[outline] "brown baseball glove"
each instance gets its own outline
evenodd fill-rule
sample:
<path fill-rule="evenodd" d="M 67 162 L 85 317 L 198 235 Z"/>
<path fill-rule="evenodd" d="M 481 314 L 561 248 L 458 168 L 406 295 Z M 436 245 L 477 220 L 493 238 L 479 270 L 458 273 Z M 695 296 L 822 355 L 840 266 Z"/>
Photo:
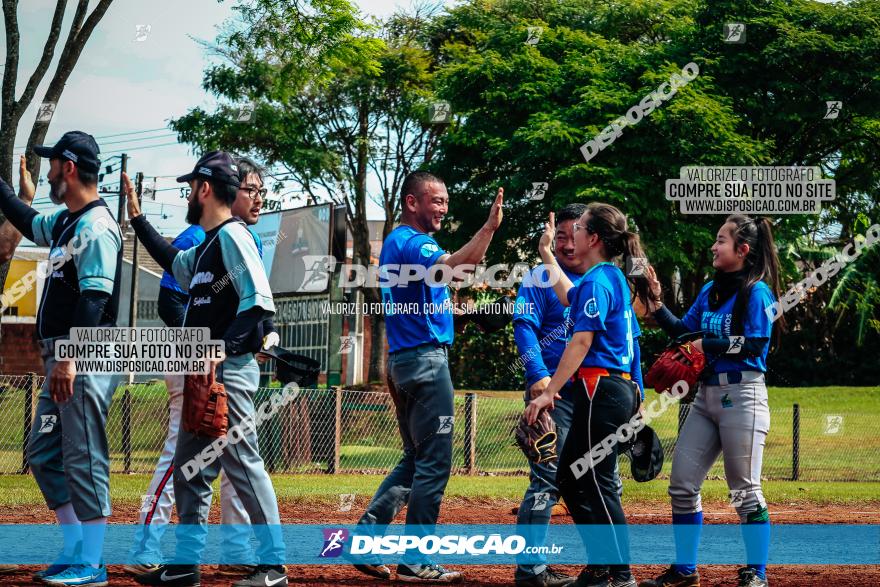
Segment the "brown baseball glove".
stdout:
<path fill-rule="evenodd" d="M 688 394 L 681 401 L 686 402 L 693 399 L 696 393 L 697 383 L 705 366 L 705 355 L 694 347 L 693 343 L 683 340 L 683 338 L 697 336 L 701 333 L 691 333 L 672 342 L 668 348 L 663 351 L 651 367 L 645 377 L 645 386 L 654 388 L 658 393 L 668 393 L 678 381 L 685 381 L 688 386 Z"/>
<path fill-rule="evenodd" d="M 530 461 L 537 463 L 551 462 L 557 459 L 557 438 L 556 425 L 547 410 L 542 410 L 533 425 L 529 425 L 522 415 L 518 424 L 514 429 L 515 443 L 523 452 Z"/>
<path fill-rule="evenodd" d="M 224 385 L 216 381 L 213 371 L 210 375 L 186 375 L 184 379 L 183 425 L 185 430 L 197 436 L 205 436 L 215 438 L 223 436 L 227 433 L 228 415 L 227 396 Z"/>

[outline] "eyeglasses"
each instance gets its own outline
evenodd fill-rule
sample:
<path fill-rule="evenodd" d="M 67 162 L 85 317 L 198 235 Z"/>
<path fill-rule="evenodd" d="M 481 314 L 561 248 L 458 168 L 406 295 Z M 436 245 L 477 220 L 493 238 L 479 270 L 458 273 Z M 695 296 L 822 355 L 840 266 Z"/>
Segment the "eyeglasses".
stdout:
<path fill-rule="evenodd" d="M 240 188 L 241 191 L 245 191 L 251 201 L 255 201 L 258 195 L 261 200 L 265 200 L 268 192 L 267 188 L 259 188 L 251 186 Z"/>
<path fill-rule="evenodd" d="M 573 226 L 574 232 L 578 231 L 579 230 L 586 230 L 586 226 L 583 226 L 577 223 L 574 223 Z"/>

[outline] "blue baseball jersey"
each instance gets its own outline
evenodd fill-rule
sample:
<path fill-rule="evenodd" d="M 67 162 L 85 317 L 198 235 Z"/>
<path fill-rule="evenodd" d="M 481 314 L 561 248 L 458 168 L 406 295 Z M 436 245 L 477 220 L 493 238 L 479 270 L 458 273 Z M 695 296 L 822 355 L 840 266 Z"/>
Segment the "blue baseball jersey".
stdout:
<path fill-rule="evenodd" d="M 172 241 L 172 245 L 181 250 L 187 250 L 201 244 L 205 238 L 205 231 L 200 225 L 191 225 L 182 232 Z M 181 293 L 185 293 L 170 272 L 164 271 L 159 286 Z"/>
<path fill-rule="evenodd" d="M 752 286 L 747 307 L 742 314 L 744 321 L 742 335 L 748 338 L 768 338 L 759 356 L 737 359 L 706 353 L 707 367 L 716 373 L 749 370 L 766 372 L 766 358 L 769 350 L 772 324 L 764 309 L 773 304 L 775 299 L 769 286 L 763 282 L 758 282 Z M 682 321 L 689 331 L 703 330 L 706 338 L 727 338 L 732 335 L 732 320 L 733 309 L 738 293 L 728 298 L 714 311 L 709 309 L 708 296 L 713 282 L 709 281 L 702 289 Z"/>
<path fill-rule="evenodd" d="M 380 283 L 383 302 L 386 306 L 386 330 L 390 353 L 425 344 L 451 345 L 454 337 L 453 315 L 447 285 L 429 286 L 424 280 L 384 286 L 389 280 L 383 278 L 383 272 L 393 268 L 392 273 L 400 273 L 396 265 L 420 265 L 431 268 L 445 252 L 431 236 L 406 225 L 401 225 L 394 229 L 384 241 L 380 257 Z M 449 311 L 425 312 L 427 304 L 433 304 L 433 308 L 449 308 Z M 407 311 L 396 312 L 387 310 L 405 306 Z"/>
<path fill-rule="evenodd" d="M 634 363 L 639 355 L 637 339 L 641 333 L 631 302 L 631 293 L 623 272 L 612 263 L 599 263 L 591 268 L 568 293 L 574 332 L 594 332 L 594 338 L 581 366 L 619 370 L 629 373 L 634 372 Z"/>
<path fill-rule="evenodd" d="M 172 242 L 172 245 L 181 250 L 187 250 L 199 245 L 205 240 L 205 234 L 204 229 L 199 225 L 191 225 L 177 236 Z M 160 287 L 164 287 L 182 293 L 186 293 L 169 272 L 164 271 L 160 283 Z M 255 231 L 248 227 L 248 231 L 253 235 L 261 259 L 263 255 L 263 245 L 261 240 Z"/>
<path fill-rule="evenodd" d="M 566 341 L 570 325 L 567 321 L 569 316 L 569 308 L 562 305 L 552 287 L 542 287 L 548 280 L 546 267 L 543 263 L 524 276 L 523 282 L 518 292 L 513 319 L 515 342 L 525 367 L 526 385 L 529 387 L 544 377 L 551 377 L 558 365 L 566 346 Z M 583 274 L 571 272 L 562 267 L 566 276 L 575 284 L 580 280 Z"/>

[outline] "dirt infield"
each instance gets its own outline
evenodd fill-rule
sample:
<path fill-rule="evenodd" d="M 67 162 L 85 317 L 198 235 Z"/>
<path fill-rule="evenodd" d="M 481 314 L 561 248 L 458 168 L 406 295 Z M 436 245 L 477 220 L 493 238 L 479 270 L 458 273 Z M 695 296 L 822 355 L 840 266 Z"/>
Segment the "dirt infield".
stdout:
<path fill-rule="evenodd" d="M 769 568 L 768 577 L 773 587 L 792 587 L 833 585 L 837 587 L 863 587 L 867 585 L 880 585 L 880 566 L 778 566 Z M 880 524 L 880 509 L 876 503 L 859 506 L 824 506 L 819 509 L 812 505 L 794 504 L 770 504 L 773 522 L 790 524 L 825 523 L 848 524 Z M 511 502 L 455 499 L 444 502 L 440 523 L 475 523 L 496 524 L 515 523 Z M 290 584 L 329 587 L 339 585 L 376 585 L 383 582 L 363 576 L 346 565 L 289 567 Z M 334 511 L 333 507 L 303 502 L 282 502 L 282 519 L 286 522 L 321 524 L 354 524 L 366 503 L 359 502 L 348 512 Z M 465 585 L 513 585 L 513 565 L 499 566 L 461 566 L 466 574 Z M 629 505 L 626 510 L 631 523 L 646 524 L 671 523 L 668 508 L 644 505 Z M 0 514 L 0 523 L 46 523 L 52 521 L 47 511 L 22 507 L 5 507 Z M 732 566 L 701 566 L 703 587 L 736 586 L 736 568 Z M 705 518 L 707 523 L 737 523 L 735 513 L 721 504 L 706 507 Z M 32 585 L 30 575 L 37 567 L 24 567 L 21 572 L 0 577 L 0 585 Z M 220 576 L 213 567 L 204 567 L 202 585 L 208 587 L 228 587 L 233 580 Z M 116 523 L 126 523 L 137 518 L 137 508 L 133 506 L 116 507 L 112 521 Z M 138 584 L 116 567 L 110 567 L 110 585 L 133 586 Z M 633 571 L 638 579 L 644 579 L 663 570 L 658 566 L 636 566 Z M 571 523 L 570 517 L 563 515 L 553 517 L 553 523 Z M 560 570 L 575 574 L 581 569 L 571 566 L 559 566 Z M 219 523 L 216 506 L 212 512 L 212 523 Z"/>

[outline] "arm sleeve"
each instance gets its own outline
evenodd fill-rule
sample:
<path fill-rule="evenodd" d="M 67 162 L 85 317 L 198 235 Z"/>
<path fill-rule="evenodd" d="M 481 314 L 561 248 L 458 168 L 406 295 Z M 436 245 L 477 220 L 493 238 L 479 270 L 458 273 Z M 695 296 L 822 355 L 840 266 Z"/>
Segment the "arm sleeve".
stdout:
<path fill-rule="evenodd" d="M 635 338 L 633 342 L 633 359 L 630 373 L 631 379 L 639 386 L 641 400 L 644 401 L 644 388 L 642 375 L 641 362 L 639 339 Z"/>
<path fill-rule="evenodd" d="M 545 308 L 545 299 L 541 292 L 536 290 L 528 274 L 518 293 L 513 315 L 514 337 L 519 354 L 524 364 L 527 388 L 542 378 L 551 376 L 543 359 L 539 337 L 541 324 L 543 320 Z M 535 309 L 533 313 L 525 311 L 530 307 Z"/>
<path fill-rule="evenodd" d="M 259 327 L 267 312 L 262 308 L 258 306 L 254 306 L 244 312 L 240 312 L 229 326 L 223 336 L 225 347 L 225 351 L 228 356 L 235 356 L 243 354 L 251 350 L 246 345 L 255 329 Z"/>
<path fill-rule="evenodd" d="M 263 337 L 273 332 L 278 332 L 271 317 L 263 319 Z"/>
<path fill-rule="evenodd" d="M 106 304 L 110 299 L 111 293 L 104 291 L 89 289 L 81 292 L 74 311 L 73 320 L 71 324 L 72 327 L 96 327 L 101 323 Z"/>
<path fill-rule="evenodd" d="M 218 233 L 224 264 L 229 272 L 232 283 L 239 297 L 238 314 L 255 307 L 259 307 L 266 311 L 268 317 L 275 313 L 275 308 L 271 291 L 266 273 L 253 239 L 248 232 L 239 222 L 227 224 Z"/>
<path fill-rule="evenodd" d="M 742 359 L 762 356 L 765 347 L 769 341 L 769 337 L 746 337 L 741 346 L 733 346 L 733 339 L 723 338 L 703 338 L 703 349 L 704 353 L 734 359 Z"/>
<path fill-rule="evenodd" d="M 674 338 L 689 332 L 683 321 L 678 318 L 664 305 L 660 309 L 653 313 L 653 317 L 666 334 Z"/>
<path fill-rule="evenodd" d="M 173 274 L 179 283 L 184 283 L 178 277 L 173 267 L 177 256 L 180 250 L 167 242 L 152 226 L 146 219 L 142 213 L 141 215 L 131 219 L 131 224 L 134 229 L 137 236 L 152 257 L 167 271 Z M 190 280 L 186 280 L 187 285 Z"/>
<path fill-rule="evenodd" d="M 75 235 L 76 245 L 72 239 L 70 245 L 79 280 L 78 284 L 81 292 L 90 290 L 112 294 L 114 287 L 122 242 L 121 235 L 115 221 L 109 215 L 108 211 L 106 216 L 99 216 L 96 222 L 89 223 L 81 221 L 78 227 L 83 226 L 82 230 Z M 98 215 L 107 209 L 102 207 L 94 209 Z M 104 227 L 101 232 L 97 232 L 98 222 Z M 90 215 L 89 220 L 93 220 L 94 216 Z"/>
<path fill-rule="evenodd" d="M 7 219 L 27 239 L 34 241 L 34 232 L 33 227 L 35 218 L 40 216 L 35 210 L 17 198 L 12 189 L 6 182 L 0 179 L 0 208 Z M 48 241 L 43 243 L 36 243 L 42 246 L 48 246 Z M 42 218 L 52 218 L 53 222 L 55 215 Z M 51 236 L 51 227 L 49 233 Z"/>

